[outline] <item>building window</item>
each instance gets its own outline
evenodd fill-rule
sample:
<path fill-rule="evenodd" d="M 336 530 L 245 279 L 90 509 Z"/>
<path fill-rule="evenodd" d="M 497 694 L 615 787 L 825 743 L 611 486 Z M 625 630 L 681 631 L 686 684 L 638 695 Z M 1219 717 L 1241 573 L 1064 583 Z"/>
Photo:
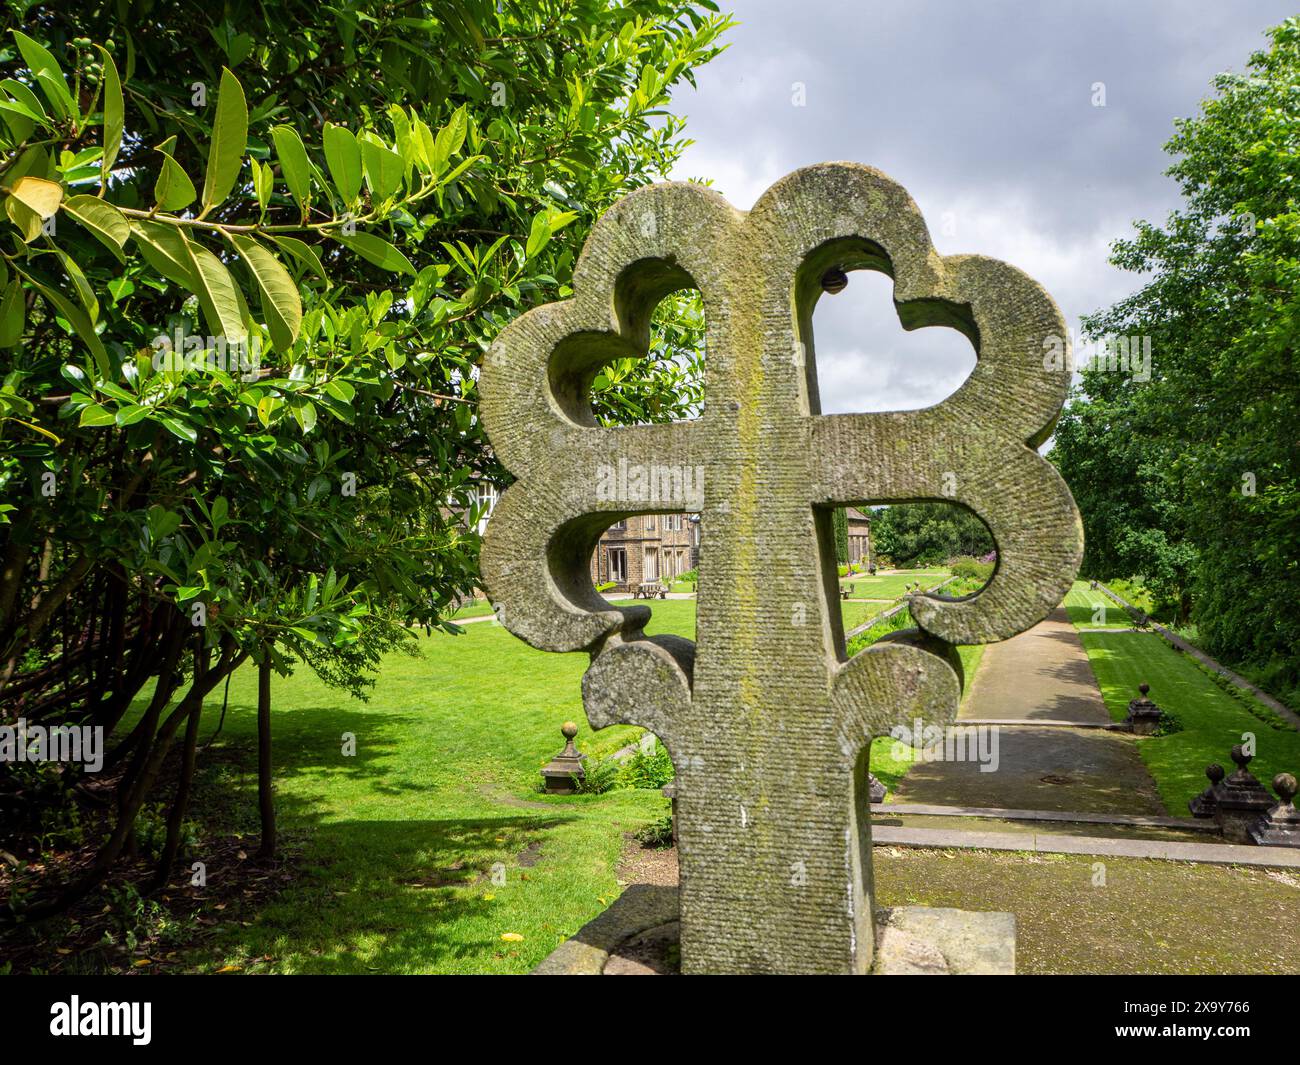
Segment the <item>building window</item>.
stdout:
<path fill-rule="evenodd" d="M 625 583 L 627 579 L 627 565 L 626 548 L 607 548 L 607 560 L 609 580 L 618 583 Z"/>
<path fill-rule="evenodd" d="M 627 520 L 621 520 L 614 523 L 610 528 L 610 530 L 617 530 L 622 531 L 627 529 Z"/>
<path fill-rule="evenodd" d="M 664 531 L 680 531 L 682 527 L 680 514 L 670 514 L 664 516 Z"/>
<path fill-rule="evenodd" d="M 656 517 L 653 515 L 646 515 L 643 519 L 643 530 L 647 532 L 656 532 Z"/>
<path fill-rule="evenodd" d="M 499 498 L 497 487 L 489 483 L 480 483 L 476 489 L 476 500 L 479 508 L 480 516 L 475 525 L 476 532 L 480 535 L 484 533 L 489 519 Z"/>
<path fill-rule="evenodd" d="M 659 552 L 657 548 L 646 546 L 644 550 L 643 580 L 649 582 L 659 580 Z"/>

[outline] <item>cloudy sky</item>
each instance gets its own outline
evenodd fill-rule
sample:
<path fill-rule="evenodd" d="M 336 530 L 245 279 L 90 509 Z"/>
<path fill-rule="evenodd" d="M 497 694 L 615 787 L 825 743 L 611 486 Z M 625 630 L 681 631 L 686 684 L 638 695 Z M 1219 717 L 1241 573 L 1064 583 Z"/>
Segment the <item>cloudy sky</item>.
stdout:
<path fill-rule="evenodd" d="M 1094 0 L 1081 4 L 887 0 L 732 0 L 740 25 L 730 32 L 731 48 L 698 73 L 699 90 L 683 87 L 673 101 L 695 141 L 671 176 L 707 178 L 737 207 L 748 208 L 770 183 L 798 166 L 829 160 L 853 160 L 876 166 L 904 185 L 919 204 L 940 253 L 973 252 L 1006 259 L 1039 280 L 1057 300 L 1077 338 L 1079 316 L 1108 305 L 1136 287 L 1135 278 L 1107 265 L 1107 246 L 1138 218 L 1161 219 L 1178 203 L 1176 185 L 1162 173 L 1171 159 L 1161 151 L 1176 117 L 1193 115 L 1217 71 L 1242 69 L 1266 28 L 1297 12 L 1295 2 Z M 819 382 L 825 412 L 920 408 L 940 400 L 958 386 L 975 362 L 968 342 L 949 328 L 902 331 L 890 301 L 892 285 L 883 275 L 858 272 L 842 294 L 820 300 L 815 318 Z M 795 105 L 802 84 L 805 105 Z"/>

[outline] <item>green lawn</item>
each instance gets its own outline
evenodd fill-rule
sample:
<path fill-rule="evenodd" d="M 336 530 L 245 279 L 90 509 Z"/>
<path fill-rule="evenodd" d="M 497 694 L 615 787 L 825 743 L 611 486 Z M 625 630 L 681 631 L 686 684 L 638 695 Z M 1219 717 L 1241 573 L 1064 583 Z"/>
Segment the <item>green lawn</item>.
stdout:
<path fill-rule="evenodd" d="M 841 586 L 853 585 L 855 597 L 894 600 L 905 594 L 907 585 L 919 581 L 923 588 L 929 588 L 948 577 L 948 571 L 944 569 L 929 571 L 912 571 L 896 574 L 872 576 L 864 575 L 854 575 L 840 579 Z"/>
<path fill-rule="evenodd" d="M 1137 696 L 1138 683 L 1150 684 L 1150 698 L 1179 719 L 1184 731 L 1136 740 L 1144 763 L 1154 778 L 1167 811 L 1176 816 L 1188 816 L 1187 800 L 1205 788 L 1205 764 L 1217 762 L 1232 772 L 1229 750 L 1248 732 L 1256 735 L 1257 757 L 1249 768 L 1267 787 L 1275 773 L 1300 769 L 1300 734 L 1251 697 L 1229 694 L 1191 659 L 1175 651 L 1154 633 L 1084 633 L 1080 634 L 1110 714 L 1117 721 L 1126 717 L 1128 701 Z"/>
<path fill-rule="evenodd" d="M 1099 590 L 1093 591 L 1087 582 L 1075 581 L 1063 602 L 1070 621 L 1078 628 L 1131 628 L 1135 624 L 1129 613 Z"/>
<path fill-rule="evenodd" d="M 623 725 L 592 736 L 581 710 L 579 684 L 587 656 L 546 654 L 528 648 L 495 623 L 469 625 L 462 636 L 433 635 L 420 641 L 423 658 L 388 657 L 370 703 L 362 705 L 324 686 L 305 670 L 273 685 L 277 799 L 283 830 L 309 830 L 303 879 L 259 912 L 251 925 L 225 928 L 219 953 L 191 959 L 195 969 L 214 969 L 226 963 L 283 972 L 525 972 L 619 893 L 614 871 L 625 833 L 662 814 L 667 804 L 657 791 L 620 791 L 597 797 L 549 798 L 535 792 L 539 768 L 563 743 L 558 726 L 568 718 L 580 723 L 579 747 L 593 754 L 609 753 L 639 733 Z M 208 785 L 252 794 L 255 672 L 245 668 L 232 681 L 228 719 L 205 776 Z M 356 756 L 340 754 L 344 732 L 356 735 Z M 506 883 L 494 886 L 490 871 L 497 862 L 505 866 Z M 205 719 L 215 722 L 220 705 L 214 700 Z M 272 962 L 248 964 L 266 954 Z"/>

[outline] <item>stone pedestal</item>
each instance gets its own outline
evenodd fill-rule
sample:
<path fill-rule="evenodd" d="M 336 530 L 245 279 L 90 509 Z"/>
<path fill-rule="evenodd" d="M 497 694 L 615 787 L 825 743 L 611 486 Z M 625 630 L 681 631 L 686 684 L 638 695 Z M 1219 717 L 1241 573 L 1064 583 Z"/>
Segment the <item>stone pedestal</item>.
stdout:
<path fill-rule="evenodd" d="M 560 729 L 566 741 L 565 748 L 550 761 L 542 770 L 545 789 L 550 794 L 571 794 L 577 790 L 577 783 L 585 779 L 585 770 L 582 764 L 583 756 L 577 750 L 574 743 L 578 728 L 573 722 L 565 722 Z"/>
<path fill-rule="evenodd" d="M 1015 915 L 997 912 L 975 912 L 946 908 L 907 906 L 876 910 L 874 975 L 1015 975 Z M 679 897 L 676 887 L 634 884 L 612 905 L 557 948 L 533 970 L 533 975 L 676 975 L 679 971 Z"/>
<path fill-rule="evenodd" d="M 870 803 L 875 804 L 884 802 L 887 794 L 887 789 L 883 783 L 869 773 L 868 776 L 868 795 Z"/>
<path fill-rule="evenodd" d="M 1157 705 L 1147 697 L 1150 686 L 1143 682 L 1139 687 L 1140 697 L 1130 701 L 1126 721 L 1131 727 L 1133 733 L 1137 735 L 1154 735 L 1157 731 L 1160 723 L 1161 711 Z"/>
<path fill-rule="evenodd" d="M 1218 792 L 1225 775 L 1225 771 L 1222 766 L 1216 763 L 1212 763 L 1206 767 L 1205 774 L 1211 783 L 1203 792 L 1189 800 L 1188 807 L 1193 816 L 1197 818 L 1211 818 L 1215 816 L 1218 800 Z"/>
<path fill-rule="evenodd" d="M 1231 758 L 1238 768 L 1219 785 L 1215 818 L 1225 839 L 1231 843 L 1248 844 L 1255 842 L 1251 837 L 1250 830 L 1254 823 L 1274 805 L 1272 798 L 1260 782 L 1246 769 L 1253 756 L 1245 753 L 1240 744 L 1232 747 Z"/>
<path fill-rule="evenodd" d="M 1296 778 L 1290 773 L 1280 773 L 1273 778 L 1273 787 L 1280 801 L 1269 809 L 1249 830 L 1250 837 L 1256 844 L 1300 848 L 1300 815 L 1293 803 L 1297 788 Z"/>

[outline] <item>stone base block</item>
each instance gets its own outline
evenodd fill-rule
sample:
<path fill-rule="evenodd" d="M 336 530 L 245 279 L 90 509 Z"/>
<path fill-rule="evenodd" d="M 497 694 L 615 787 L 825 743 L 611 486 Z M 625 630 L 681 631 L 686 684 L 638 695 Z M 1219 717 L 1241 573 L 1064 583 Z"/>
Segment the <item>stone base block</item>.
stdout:
<path fill-rule="evenodd" d="M 877 910 L 876 951 L 873 973 L 877 975 L 1015 975 L 1015 915 L 1004 912 L 974 912 L 948 908 L 907 906 Z"/>
<path fill-rule="evenodd" d="M 873 975 L 1015 975 L 1015 915 L 998 912 L 973 912 L 955 909 L 907 906 L 877 910 L 876 953 Z M 533 975 L 664 975 L 678 972 L 678 897 L 677 888 L 642 884 L 630 887 L 616 902 L 557 948 L 533 970 Z"/>

